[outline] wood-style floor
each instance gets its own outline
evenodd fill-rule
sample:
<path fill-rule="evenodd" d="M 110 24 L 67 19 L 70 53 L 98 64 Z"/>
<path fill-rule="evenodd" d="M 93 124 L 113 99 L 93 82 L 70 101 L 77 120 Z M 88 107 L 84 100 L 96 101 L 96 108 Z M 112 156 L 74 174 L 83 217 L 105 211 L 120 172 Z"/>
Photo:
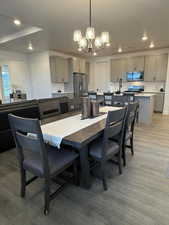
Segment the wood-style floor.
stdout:
<path fill-rule="evenodd" d="M 55 198 L 51 204 L 51 210 L 48 216 L 43 216 L 43 203 L 42 180 L 36 181 L 28 187 L 26 199 L 21 199 L 19 195 L 19 173 L 16 162 L 15 152 L 14 150 L 0 154 L 0 225 L 169 225 L 169 178 L 167 178 L 167 167 L 169 176 L 169 116 L 154 115 L 153 125 L 148 127 L 144 126 L 136 127 L 135 144 L 135 154 L 133 158 L 128 151 L 128 163 L 121 176 L 119 176 L 115 168 L 109 167 L 111 173 L 108 182 L 109 189 L 105 192 L 103 191 L 101 181 L 94 178 L 92 189 L 88 190 L 69 185 Z"/>

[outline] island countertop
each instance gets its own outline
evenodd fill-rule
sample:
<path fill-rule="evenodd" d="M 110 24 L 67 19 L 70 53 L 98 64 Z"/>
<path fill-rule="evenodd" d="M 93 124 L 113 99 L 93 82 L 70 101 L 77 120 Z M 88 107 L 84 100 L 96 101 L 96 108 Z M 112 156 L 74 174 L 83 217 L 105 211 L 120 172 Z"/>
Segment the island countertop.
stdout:
<path fill-rule="evenodd" d="M 155 96 L 155 94 L 141 93 L 137 94 L 134 95 L 137 97 L 151 97 Z"/>

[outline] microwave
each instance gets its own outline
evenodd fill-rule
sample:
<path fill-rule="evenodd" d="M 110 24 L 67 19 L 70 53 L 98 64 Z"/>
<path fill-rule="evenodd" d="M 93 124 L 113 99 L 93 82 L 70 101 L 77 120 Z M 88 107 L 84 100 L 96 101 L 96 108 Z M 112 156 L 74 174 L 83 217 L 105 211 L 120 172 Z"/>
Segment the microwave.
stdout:
<path fill-rule="evenodd" d="M 127 81 L 129 82 L 140 81 L 144 81 L 144 72 L 143 71 L 141 72 L 127 72 Z"/>

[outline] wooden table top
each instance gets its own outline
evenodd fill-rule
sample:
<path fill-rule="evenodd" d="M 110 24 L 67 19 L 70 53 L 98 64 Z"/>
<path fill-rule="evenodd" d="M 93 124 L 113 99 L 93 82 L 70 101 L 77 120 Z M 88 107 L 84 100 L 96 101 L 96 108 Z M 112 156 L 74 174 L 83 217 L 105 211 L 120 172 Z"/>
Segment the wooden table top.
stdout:
<path fill-rule="evenodd" d="M 103 119 L 93 124 L 74 133 L 63 138 L 62 140 L 62 144 L 66 144 L 76 148 L 79 149 L 85 146 L 93 140 L 102 134 L 104 130 L 105 126 L 106 118 L 103 118 Z M 42 124 L 50 123 L 58 120 L 62 119 L 79 114 L 81 112 L 70 112 L 68 113 L 62 114 L 55 117 L 49 118 L 42 121 Z M 119 108 L 118 109 L 119 111 Z"/>

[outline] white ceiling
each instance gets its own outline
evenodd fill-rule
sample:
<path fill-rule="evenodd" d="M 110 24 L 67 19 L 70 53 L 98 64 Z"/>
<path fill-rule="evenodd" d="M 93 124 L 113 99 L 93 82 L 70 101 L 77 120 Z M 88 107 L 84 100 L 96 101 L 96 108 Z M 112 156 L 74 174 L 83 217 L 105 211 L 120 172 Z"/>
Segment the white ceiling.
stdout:
<path fill-rule="evenodd" d="M 148 48 L 149 43 L 152 40 L 157 48 L 169 47 L 169 15 L 168 11 L 169 7 L 169 0 L 93 0 L 93 24 L 98 33 L 107 29 L 110 33 L 112 46 L 111 47 L 102 52 L 101 55 L 111 55 L 116 52 L 119 45 L 123 47 L 126 52 L 141 50 Z M 79 28 L 84 31 L 88 25 L 88 10 L 89 0 L 24 0 L 0 0 L 0 13 L 11 18 L 19 18 L 25 26 L 36 26 L 42 28 L 44 31 L 14 40 L 4 44 L 0 45 L 0 49 L 7 50 L 13 50 L 23 52 L 27 52 L 27 44 L 31 39 L 36 51 L 50 49 L 54 49 L 69 53 L 78 53 L 75 42 L 73 44 L 73 31 Z M 3 36 L 15 33 L 17 29 L 12 23 L 10 19 L 6 19 L 0 16 L 0 38 Z M 141 40 L 142 34 L 146 31 L 149 38 L 148 42 L 144 43 Z"/>

